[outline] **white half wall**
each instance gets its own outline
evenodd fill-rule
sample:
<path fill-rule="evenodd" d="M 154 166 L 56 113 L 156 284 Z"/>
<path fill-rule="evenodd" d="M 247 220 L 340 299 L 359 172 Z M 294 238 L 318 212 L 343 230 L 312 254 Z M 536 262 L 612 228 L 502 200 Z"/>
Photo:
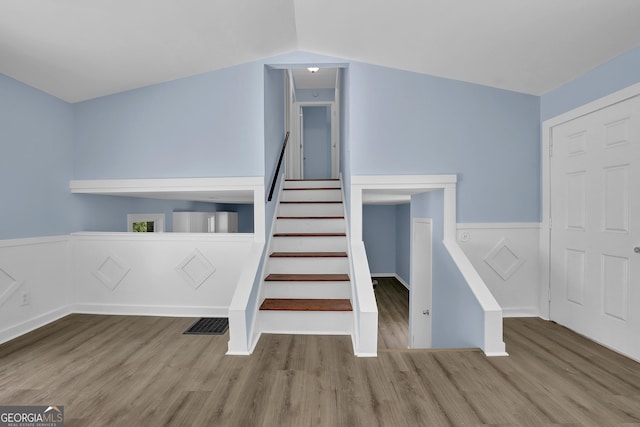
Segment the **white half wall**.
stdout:
<path fill-rule="evenodd" d="M 539 300 L 541 282 L 539 244 L 541 223 L 458 223 L 457 228 L 457 239 L 458 243 L 503 310 L 503 317 L 536 317 L 540 315 Z"/>
<path fill-rule="evenodd" d="M 127 233 L 76 233 L 71 236 L 72 283 L 74 291 L 74 312 L 83 313 L 208 317 L 215 316 L 228 316 L 228 310 L 244 265 L 254 242 L 254 234 L 166 233 L 143 234 Z"/>
<path fill-rule="evenodd" d="M 71 289 L 69 284 L 68 253 L 69 236 L 58 236 L 56 237 L 32 238 L 0 241 L 0 343 L 8 341 L 42 326 L 70 313 Z"/>

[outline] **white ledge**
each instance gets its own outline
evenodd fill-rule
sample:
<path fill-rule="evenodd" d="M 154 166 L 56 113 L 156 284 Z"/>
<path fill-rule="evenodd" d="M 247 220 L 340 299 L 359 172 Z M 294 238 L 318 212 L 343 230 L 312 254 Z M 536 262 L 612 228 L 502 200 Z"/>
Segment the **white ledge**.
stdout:
<path fill-rule="evenodd" d="M 77 194 L 93 194 L 150 198 L 225 203 L 254 203 L 254 191 L 264 189 L 264 177 L 258 177 L 225 177 L 203 178 L 172 178 L 150 179 L 118 179 L 96 180 L 74 180 L 70 181 L 71 192 Z"/>
<path fill-rule="evenodd" d="M 74 180 L 70 181 L 70 186 L 72 193 L 91 193 L 95 194 L 99 193 L 118 192 L 140 192 L 155 191 L 159 192 L 168 191 L 201 191 L 204 189 L 252 189 L 256 186 L 264 186 L 264 177 L 215 177 L 213 178 L 170 178 L 148 179 L 117 179 L 95 180 Z"/>
<path fill-rule="evenodd" d="M 177 233 L 173 232 L 159 233 L 114 232 L 77 232 L 71 234 L 71 238 L 82 240 L 119 241 L 189 241 L 212 242 L 253 242 L 255 238 L 254 233 Z"/>
<path fill-rule="evenodd" d="M 443 185 L 454 184 L 457 182 L 457 175 L 453 174 L 438 174 L 436 175 L 360 175 L 352 176 L 351 181 L 351 185 L 358 185 L 360 186 L 375 185 L 377 189 L 386 188 L 387 185 L 394 188 L 400 184 L 404 184 L 403 188 L 411 188 L 411 186 L 419 186 L 422 188 L 429 188 L 430 185 L 434 188 L 442 188 Z"/>

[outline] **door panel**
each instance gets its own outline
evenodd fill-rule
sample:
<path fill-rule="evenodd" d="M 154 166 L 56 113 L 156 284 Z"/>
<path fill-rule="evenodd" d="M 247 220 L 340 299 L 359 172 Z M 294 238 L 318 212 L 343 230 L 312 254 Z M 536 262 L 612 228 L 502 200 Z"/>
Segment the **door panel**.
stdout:
<path fill-rule="evenodd" d="M 410 348 L 431 348 L 432 323 L 431 319 L 432 303 L 432 224 L 430 219 L 420 219 L 416 218 L 413 222 L 411 257 L 410 311 L 409 315 L 410 323 Z"/>
<path fill-rule="evenodd" d="M 306 106 L 302 107 L 303 125 L 303 175 L 305 179 L 331 179 L 331 110 L 329 106 Z"/>
<path fill-rule="evenodd" d="M 551 291 L 550 318 L 578 332 L 640 360 L 640 254 L 634 253 L 634 248 L 640 244 L 640 96 L 628 100 L 591 113 L 554 127 L 552 131 L 551 186 Z"/>

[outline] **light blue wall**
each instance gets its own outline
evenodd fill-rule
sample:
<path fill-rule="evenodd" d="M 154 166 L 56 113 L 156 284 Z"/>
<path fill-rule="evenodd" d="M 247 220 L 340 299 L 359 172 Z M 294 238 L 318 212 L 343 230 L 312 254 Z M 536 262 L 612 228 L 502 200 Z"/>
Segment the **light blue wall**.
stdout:
<path fill-rule="evenodd" d="M 410 203 L 403 204 L 395 206 L 396 212 L 396 270 L 395 272 L 405 283 L 410 284 L 410 269 L 411 255 L 410 251 L 411 241 L 411 218 Z"/>
<path fill-rule="evenodd" d="M 77 219 L 75 205 L 69 190 L 69 181 L 72 176 L 73 142 L 73 109 L 68 103 L 0 74 L 0 193 L 2 200 L 0 207 L 0 239 L 9 239 L 67 234 L 74 230 L 74 224 Z"/>
<path fill-rule="evenodd" d="M 541 121 L 543 121 L 600 98 L 636 83 L 640 82 L 640 47 L 637 47 L 592 70 L 577 78 L 541 96 Z"/>
<path fill-rule="evenodd" d="M 410 256 L 411 218 L 410 203 L 396 205 L 363 205 L 363 237 L 371 274 L 396 274 L 409 285 L 410 281 Z"/>
<path fill-rule="evenodd" d="M 411 218 L 431 218 L 433 231 L 432 240 L 433 244 L 432 249 L 432 346 L 436 348 L 483 347 L 484 341 L 483 335 L 484 314 L 480 305 L 452 260 L 443 244 L 443 221 L 444 201 L 443 189 L 412 196 L 411 203 Z"/>
<path fill-rule="evenodd" d="M 265 195 L 268 196 L 274 175 L 281 152 L 285 134 L 284 125 L 285 98 L 284 91 L 284 70 L 264 67 L 264 141 L 265 145 L 264 150 L 264 170 L 268 172 L 265 175 Z M 271 231 L 271 227 L 277 204 L 277 192 L 280 180 L 283 178 L 285 167 L 283 162 L 277 178 L 277 182 L 272 201 L 267 203 L 265 211 L 266 220 L 265 234 L 266 239 Z"/>
<path fill-rule="evenodd" d="M 396 270 L 396 209 L 394 205 L 363 205 L 363 243 L 364 241 L 370 271 L 372 275 L 381 274 L 395 274 Z"/>
<path fill-rule="evenodd" d="M 254 62 L 74 104 L 75 115 L 75 179 L 88 179 L 244 176 L 260 176 L 264 174 L 264 102 L 263 98 L 264 66 L 262 62 Z"/>
<path fill-rule="evenodd" d="M 524 222 L 540 220 L 540 160 L 539 97 L 467 83 L 354 62 L 349 67 L 350 80 L 349 133 L 352 174 L 357 175 L 457 173 L 459 178 L 458 195 L 458 222 Z"/>
<path fill-rule="evenodd" d="M 331 120 L 330 107 L 324 106 L 309 106 L 302 107 L 303 121 L 304 179 L 331 179 Z"/>
<path fill-rule="evenodd" d="M 228 210 L 225 205 L 218 205 L 214 203 L 209 203 L 126 197 L 121 197 L 98 195 L 74 195 L 80 206 L 80 219 L 75 231 L 118 232 L 127 232 L 127 214 L 154 213 L 165 214 L 165 231 L 169 232 L 173 231 L 173 221 L 172 216 L 174 211 L 192 211 L 211 212 Z"/>
<path fill-rule="evenodd" d="M 252 204 L 218 204 L 216 211 L 237 212 L 238 214 L 238 233 L 254 233 L 254 210 Z"/>

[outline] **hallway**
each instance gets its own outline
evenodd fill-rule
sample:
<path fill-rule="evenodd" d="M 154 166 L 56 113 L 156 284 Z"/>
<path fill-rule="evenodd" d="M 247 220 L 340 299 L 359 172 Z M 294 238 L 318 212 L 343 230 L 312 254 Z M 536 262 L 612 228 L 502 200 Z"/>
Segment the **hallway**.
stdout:
<path fill-rule="evenodd" d="M 408 330 L 409 308 L 409 292 L 404 285 L 399 282 L 396 278 L 390 277 L 373 277 L 373 280 L 377 280 L 377 285 L 375 289 L 376 300 L 378 307 L 378 349 L 404 349 L 408 348 L 409 337 Z"/>

